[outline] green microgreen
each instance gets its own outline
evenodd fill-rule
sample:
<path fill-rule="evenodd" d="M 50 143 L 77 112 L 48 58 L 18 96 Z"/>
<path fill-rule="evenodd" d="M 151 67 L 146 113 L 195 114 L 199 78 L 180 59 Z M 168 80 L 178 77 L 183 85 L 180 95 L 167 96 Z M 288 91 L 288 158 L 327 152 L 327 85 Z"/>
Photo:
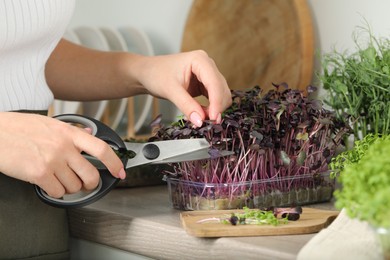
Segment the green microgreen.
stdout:
<path fill-rule="evenodd" d="M 335 50 L 328 54 L 323 55 L 323 73 L 319 77 L 328 93 L 325 103 L 332 107 L 335 111 L 338 118 L 344 118 L 346 113 L 350 118 L 350 124 L 353 128 L 355 140 L 361 139 L 369 133 L 377 134 L 379 133 L 386 134 L 390 133 L 390 39 L 379 39 L 373 36 L 371 30 L 367 25 L 367 28 L 358 28 L 354 34 L 354 40 L 358 51 L 351 54 L 339 52 Z"/>
<path fill-rule="evenodd" d="M 172 123 L 172 126 L 184 127 L 185 126 L 185 122 L 184 117 L 185 119 L 184 115 L 180 115 L 178 116 L 177 117 L 177 121 Z"/>
<path fill-rule="evenodd" d="M 358 140 L 354 142 L 354 144 L 353 149 L 350 149 L 343 152 L 339 154 L 335 157 L 333 157 L 329 166 L 332 171 L 332 173 L 331 171 L 332 177 L 336 177 L 345 167 L 347 165 L 353 164 L 359 162 L 362 157 L 364 156 L 371 144 L 375 142 L 379 137 L 381 135 L 375 134 L 367 134 L 362 140 Z"/>
<path fill-rule="evenodd" d="M 202 219 L 196 223 L 205 223 L 213 221 L 217 221 L 224 224 L 239 225 L 270 225 L 277 226 L 280 224 L 284 224 L 288 223 L 287 217 L 283 217 L 279 219 L 274 213 L 274 211 L 270 210 L 250 209 L 247 207 L 243 207 L 244 212 L 234 212 L 224 217 L 220 218 L 212 218 Z"/>
<path fill-rule="evenodd" d="M 357 218 L 364 221 L 368 221 L 372 226 L 386 228 L 390 228 L 390 159 L 390 136 L 368 135 L 362 142 L 357 144 L 353 149 L 342 154 L 334 160 L 340 163 L 336 165 L 342 169 L 338 178 L 343 187 L 339 190 L 336 190 L 334 194 L 336 199 L 336 207 L 340 208 L 345 208 L 348 215 L 353 218 Z"/>
<path fill-rule="evenodd" d="M 120 159 L 131 159 L 135 157 L 136 155 L 137 154 L 133 151 L 125 149 L 117 150 L 118 149 L 113 149 L 113 150 Z"/>

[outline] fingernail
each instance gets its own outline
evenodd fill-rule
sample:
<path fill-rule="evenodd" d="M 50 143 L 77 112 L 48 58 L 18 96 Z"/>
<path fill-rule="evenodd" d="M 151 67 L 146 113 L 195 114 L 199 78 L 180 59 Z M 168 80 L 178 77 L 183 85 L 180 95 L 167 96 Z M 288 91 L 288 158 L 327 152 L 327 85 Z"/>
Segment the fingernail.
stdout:
<path fill-rule="evenodd" d="M 83 129 L 90 134 L 92 134 L 92 128 L 87 127 L 85 128 Z"/>
<path fill-rule="evenodd" d="M 196 112 L 192 112 L 190 115 L 190 121 L 195 125 L 198 127 L 201 127 L 203 123 L 202 119 L 198 113 Z"/>
<path fill-rule="evenodd" d="M 222 120 L 222 117 L 220 112 L 217 116 L 216 121 L 217 124 L 220 124 Z"/>
<path fill-rule="evenodd" d="M 124 169 L 122 168 L 119 173 L 118 175 L 120 179 L 124 180 L 126 177 L 126 173 Z"/>

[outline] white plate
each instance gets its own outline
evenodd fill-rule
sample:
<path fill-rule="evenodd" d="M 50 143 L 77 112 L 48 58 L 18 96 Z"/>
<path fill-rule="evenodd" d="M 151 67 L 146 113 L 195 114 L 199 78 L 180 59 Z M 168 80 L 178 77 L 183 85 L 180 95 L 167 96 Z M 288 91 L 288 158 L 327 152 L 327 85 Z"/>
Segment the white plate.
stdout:
<path fill-rule="evenodd" d="M 54 100 L 53 105 L 53 115 L 65 114 L 72 113 L 70 114 L 78 113 L 78 112 L 80 108 L 81 102 L 74 101 L 70 101 Z M 69 41 L 76 44 L 80 44 L 80 42 L 77 36 L 72 30 L 69 29 L 64 33 L 63 38 L 64 38 Z"/>
<path fill-rule="evenodd" d="M 122 99 L 114 100 L 110 100 L 108 105 L 109 113 L 109 124 L 112 129 L 117 129 L 125 114 L 127 105 L 128 98 L 124 98 Z M 104 36 L 106 40 L 111 51 L 127 51 L 127 47 L 126 43 L 120 34 L 116 29 L 107 27 L 101 27 L 100 30 Z"/>
<path fill-rule="evenodd" d="M 64 38 L 67 40 L 72 42 L 73 43 L 77 44 L 81 44 L 81 43 L 78 37 L 73 30 L 69 29 L 67 29 L 64 34 L 63 37 Z"/>
<path fill-rule="evenodd" d="M 151 42 L 148 36 L 142 31 L 130 26 L 125 26 L 127 27 L 122 27 L 118 28 L 119 31 L 122 35 L 127 44 L 127 48 L 129 52 L 132 52 L 140 54 L 147 56 L 151 56 L 155 54 L 154 53 Z"/>
<path fill-rule="evenodd" d="M 127 51 L 127 45 L 124 39 L 120 33 L 115 28 L 107 27 L 101 27 L 100 29 L 102 33 L 105 37 L 108 44 L 110 50 L 113 51 Z"/>
<path fill-rule="evenodd" d="M 142 31 L 130 26 L 120 27 L 119 26 L 118 30 L 122 36 L 126 43 L 128 52 L 131 52 L 147 56 L 155 55 L 149 37 Z M 141 95 L 135 97 L 134 104 L 135 102 L 134 110 L 135 112 L 134 129 L 137 133 L 146 121 L 152 122 L 152 120 L 150 111 L 153 103 L 153 97 L 149 95 Z"/>
<path fill-rule="evenodd" d="M 94 27 L 90 27 L 82 26 L 83 27 L 78 27 L 73 30 L 79 39 L 81 44 L 85 46 L 93 49 L 105 51 L 109 51 L 109 46 L 102 32 L 98 29 Z M 94 118 L 98 120 L 102 118 L 104 111 L 107 106 L 108 102 L 107 100 L 102 100 L 104 101 L 83 102 L 83 114 Z"/>

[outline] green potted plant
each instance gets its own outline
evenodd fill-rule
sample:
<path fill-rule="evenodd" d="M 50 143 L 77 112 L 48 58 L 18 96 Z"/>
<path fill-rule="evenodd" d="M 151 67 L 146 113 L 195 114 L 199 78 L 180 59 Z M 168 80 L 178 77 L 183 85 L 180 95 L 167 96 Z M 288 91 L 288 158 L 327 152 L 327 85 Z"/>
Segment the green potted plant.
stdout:
<path fill-rule="evenodd" d="M 348 215 L 353 218 L 368 222 L 374 229 L 377 233 L 382 246 L 385 259 L 390 259 L 390 161 L 390 135 L 381 136 L 369 134 L 363 140 L 356 142 L 354 149 L 343 152 L 332 160 L 331 167 L 339 171 L 338 180 L 342 186 L 341 189 L 336 190 L 334 194 L 336 199 L 336 207 L 340 208 L 345 208 Z"/>
<path fill-rule="evenodd" d="M 350 124 L 353 129 L 353 136 L 355 140 L 361 139 L 369 133 L 378 134 L 390 134 L 390 40 L 374 37 L 370 29 L 362 28 L 357 29 L 354 34 L 354 39 L 357 51 L 350 53 L 334 51 L 322 56 L 322 62 L 323 72 L 319 77 L 328 95 L 325 101 L 335 112 L 338 118 L 343 118 L 346 114 L 350 116 Z"/>
<path fill-rule="evenodd" d="M 150 140 L 165 140 L 204 137 L 209 141 L 212 147 L 210 154 L 217 153 L 221 149 L 235 151 L 234 155 L 206 160 L 192 161 L 173 164 L 170 170 L 165 172 L 172 203 L 175 208 L 188 210 L 225 209 L 248 207 L 255 208 L 277 206 L 300 205 L 331 200 L 335 181 L 329 178 L 328 165 L 337 148 L 342 143 L 344 135 L 351 130 L 331 112 L 323 108 L 321 101 L 308 99 L 301 91 L 289 89 L 287 84 L 274 85 L 275 89 L 263 94 L 261 88 L 257 86 L 247 91 L 233 91 L 233 105 L 223 113 L 221 125 L 206 120 L 201 128 L 196 128 L 188 121 L 182 118 L 170 126 L 160 128 Z M 310 94 L 316 89 L 310 85 L 307 90 Z"/>

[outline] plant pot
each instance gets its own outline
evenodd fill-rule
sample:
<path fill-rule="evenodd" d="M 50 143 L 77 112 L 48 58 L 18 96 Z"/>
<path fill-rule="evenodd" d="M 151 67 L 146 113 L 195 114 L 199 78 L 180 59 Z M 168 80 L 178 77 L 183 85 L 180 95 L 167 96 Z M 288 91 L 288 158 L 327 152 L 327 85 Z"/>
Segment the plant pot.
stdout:
<path fill-rule="evenodd" d="M 374 228 L 375 231 L 379 242 L 382 250 L 383 258 L 383 259 L 388 260 L 390 260 L 390 228 Z"/>
<path fill-rule="evenodd" d="M 168 185 L 169 198 L 173 208 L 184 210 L 212 210 L 239 209 L 245 206 L 251 208 L 262 208 L 274 206 L 293 206 L 309 204 L 329 201 L 332 197 L 335 181 L 331 179 L 328 172 L 315 175 L 305 175 L 290 177 L 278 178 L 232 183 L 206 183 L 188 181 L 167 176 L 165 179 Z"/>

